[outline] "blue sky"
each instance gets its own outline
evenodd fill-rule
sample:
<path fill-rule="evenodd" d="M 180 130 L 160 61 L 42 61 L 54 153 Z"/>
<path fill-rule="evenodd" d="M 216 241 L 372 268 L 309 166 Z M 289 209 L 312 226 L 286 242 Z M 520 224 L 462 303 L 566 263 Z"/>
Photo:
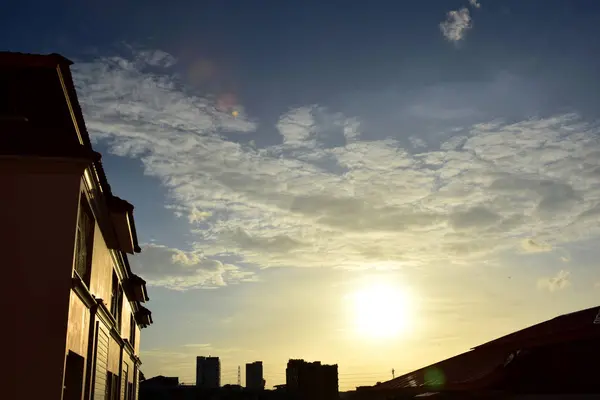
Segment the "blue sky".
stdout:
<path fill-rule="evenodd" d="M 591 0 L 499 1 L 262 1 L 105 2 L 10 2 L 0 17 L 0 45 L 3 50 L 62 54 L 76 62 L 72 68 L 87 124 L 115 192 L 133 203 L 143 252 L 131 258 L 132 266 L 149 281 L 155 325 L 143 332 L 142 345 L 145 375 L 174 375 L 193 383 L 195 355 L 220 355 L 225 382 L 235 382 L 238 364 L 263 359 L 268 387 L 283 382 L 286 359 L 294 356 L 340 364 L 340 385 L 343 390 L 389 378 L 392 367 L 398 374 L 455 354 L 490 339 L 553 316 L 598 304 L 600 297 L 599 241 L 600 193 L 600 56 L 600 3 Z"/>

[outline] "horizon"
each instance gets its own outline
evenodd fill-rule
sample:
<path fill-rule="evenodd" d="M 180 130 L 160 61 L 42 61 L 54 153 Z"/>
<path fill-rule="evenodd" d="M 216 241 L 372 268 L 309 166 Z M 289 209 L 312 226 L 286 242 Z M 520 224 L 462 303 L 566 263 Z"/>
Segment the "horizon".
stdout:
<path fill-rule="evenodd" d="M 1 50 L 44 54 L 59 53 L 74 62 L 71 69 L 88 130 L 115 194 L 132 202 L 141 252 L 128 258 L 133 271 L 146 278 L 154 324 L 141 333 L 141 370 L 145 376 L 178 376 L 181 382 L 195 382 L 195 358 L 209 353 L 221 359 L 223 384 L 237 383 L 237 366 L 262 360 L 267 388 L 284 382 L 287 359 L 300 359 L 338 365 L 340 392 L 391 379 L 393 369 L 398 376 L 464 352 L 477 345 L 554 317 L 599 305 L 600 166 L 600 2 L 548 0 L 543 5 L 515 0 L 432 0 L 428 2 L 304 2 L 292 5 L 267 0 L 260 6 L 228 0 L 166 4 L 157 0 L 94 4 L 24 0 L 7 6 L 0 29 Z"/>

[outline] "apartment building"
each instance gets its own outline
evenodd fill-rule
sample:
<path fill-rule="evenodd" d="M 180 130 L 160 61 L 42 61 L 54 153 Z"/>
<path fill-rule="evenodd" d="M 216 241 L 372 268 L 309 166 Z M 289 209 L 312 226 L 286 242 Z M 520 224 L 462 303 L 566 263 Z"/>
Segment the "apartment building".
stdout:
<path fill-rule="evenodd" d="M 198 356 L 196 360 L 196 387 L 206 389 L 213 389 L 221 387 L 220 379 L 221 377 L 220 361 L 219 357 L 210 357 Z"/>
<path fill-rule="evenodd" d="M 144 279 L 132 273 L 127 256 L 140 251 L 133 216 L 133 205 L 113 195 L 102 167 L 99 154 L 93 150 L 80 108 L 69 68 L 72 63 L 60 55 L 38 55 L 2 52 L 0 58 L 0 234 L 2 240 L 2 302 L 9 317 L 3 329 L 6 357 L 2 384 L 8 398 L 83 400 L 136 400 L 141 362 L 139 357 L 140 331 L 152 323 L 151 312 L 142 305 L 148 298 Z"/>
<path fill-rule="evenodd" d="M 263 366 L 262 361 L 256 361 L 252 363 L 247 363 L 245 367 L 246 388 L 254 390 L 264 390 L 265 385 L 265 381 L 263 377 Z"/>
<path fill-rule="evenodd" d="M 339 398 L 338 371 L 338 364 L 329 365 L 321 364 L 321 361 L 308 362 L 301 359 L 289 359 L 286 370 L 286 391 L 292 395 L 296 395 L 299 399 L 314 400 L 333 400 Z"/>

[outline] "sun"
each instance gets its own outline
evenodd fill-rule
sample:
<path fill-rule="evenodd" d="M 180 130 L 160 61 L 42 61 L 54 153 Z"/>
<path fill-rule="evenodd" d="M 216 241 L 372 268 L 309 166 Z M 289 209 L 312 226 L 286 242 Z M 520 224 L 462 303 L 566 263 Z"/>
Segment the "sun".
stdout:
<path fill-rule="evenodd" d="M 399 287 L 384 283 L 380 283 L 367 286 L 356 291 L 352 296 L 353 317 L 356 331 L 360 336 L 370 338 L 387 338 L 396 336 L 405 332 L 410 328 L 413 321 L 410 297 L 406 291 Z"/>

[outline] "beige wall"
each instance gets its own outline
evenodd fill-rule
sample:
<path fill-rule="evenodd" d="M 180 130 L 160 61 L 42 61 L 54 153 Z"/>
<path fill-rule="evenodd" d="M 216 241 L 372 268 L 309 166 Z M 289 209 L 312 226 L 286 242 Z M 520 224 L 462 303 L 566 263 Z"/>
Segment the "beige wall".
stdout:
<path fill-rule="evenodd" d="M 130 328 L 131 307 L 126 297 L 125 296 L 123 303 L 122 313 L 121 318 L 121 337 L 125 339 L 129 339 L 129 335 L 131 327 Z"/>
<path fill-rule="evenodd" d="M 80 299 L 75 292 L 71 291 L 70 295 L 69 312 L 67 336 L 67 350 L 71 350 L 85 358 L 87 357 L 87 353 L 89 337 L 90 315 L 89 309 L 87 307 Z"/>
<path fill-rule="evenodd" d="M 94 242 L 92 256 L 92 265 L 90 281 L 90 291 L 97 298 L 104 300 L 105 304 L 110 308 L 111 292 L 113 264 L 112 257 L 99 228 L 98 224 L 96 222 L 94 232 Z"/>
<path fill-rule="evenodd" d="M 134 371 L 133 367 L 134 363 L 130 360 L 125 359 L 126 356 L 128 359 L 128 356 L 124 355 L 124 365 L 123 369 L 125 372 L 126 368 L 125 365 L 127 365 L 128 375 L 127 380 L 128 378 L 128 382 L 133 383 L 133 377 Z"/>
<path fill-rule="evenodd" d="M 94 241 L 92 259 L 92 266 L 90 282 L 90 291 L 97 298 L 103 299 L 106 305 L 110 310 L 110 305 L 112 286 L 112 275 L 114 266 L 110 251 L 108 248 L 97 223 L 96 222 L 94 234 Z M 129 339 L 130 325 L 130 317 L 132 313 L 131 306 L 125 295 L 123 302 L 123 306 L 121 316 L 121 337 L 125 339 Z M 136 341 L 139 340 L 139 330 L 136 334 Z"/>
<path fill-rule="evenodd" d="M 136 325 L 135 327 L 136 331 L 136 339 L 134 349 L 135 347 L 135 353 L 139 358 L 140 352 L 141 333 L 141 332 L 140 328 Z"/>
<path fill-rule="evenodd" d="M 8 313 L 6 346 L 11 366 L 6 377 L 9 393 L 28 388 L 27 398 L 59 399 L 61 395 L 67 335 L 67 327 L 80 181 L 83 167 L 63 162 L 4 159 L 0 157 L 0 186 L 3 194 L 0 198 L 0 235 L 2 242 L 2 252 L 3 278 L 1 282 L 0 303 L 11 305 L 4 310 Z"/>
<path fill-rule="evenodd" d="M 120 355 L 121 349 L 118 343 L 110 336 L 109 341 L 108 362 L 107 369 L 111 372 L 118 375 L 120 372 L 119 368 L 120 364 Z"/>

